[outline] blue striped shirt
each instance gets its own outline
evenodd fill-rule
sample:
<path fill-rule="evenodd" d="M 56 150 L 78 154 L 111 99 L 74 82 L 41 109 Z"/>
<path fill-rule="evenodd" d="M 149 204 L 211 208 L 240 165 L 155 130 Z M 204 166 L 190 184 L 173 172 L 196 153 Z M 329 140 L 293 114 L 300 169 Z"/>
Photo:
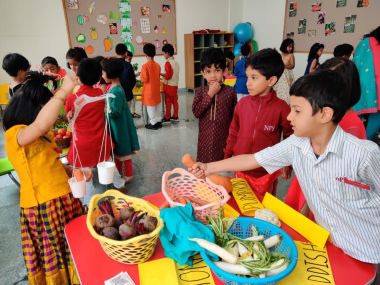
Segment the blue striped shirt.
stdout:
<path fill-rule="evenodd" d="M 375 143 L 365 140 L 361 140 L 345 132 L 338 126 L 330 140 L 324 153 L 317 158 L 312 149 L 309 138 L 297 137 L 293 135 L 275 146 L 267 148 L 255 154 L 256 161 L 270 173 L 288 165 L 292 165 L 309 206 L 313 213 L 317 222 L 331 233 L 333 243 L 351 256 L 362 261 L 372 263 L 380 263 L 380 149 Z"/>

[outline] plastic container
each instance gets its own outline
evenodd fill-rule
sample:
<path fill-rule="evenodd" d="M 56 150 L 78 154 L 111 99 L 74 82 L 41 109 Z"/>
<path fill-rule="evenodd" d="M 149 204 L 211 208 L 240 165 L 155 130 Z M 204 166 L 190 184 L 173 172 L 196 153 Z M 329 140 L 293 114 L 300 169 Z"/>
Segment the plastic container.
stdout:
<path fill-rule="evenodd" d="M 290 260 L 289 266 L 283 271 L 276 275 L 263 278 L 244 277 L 225 272 L 214 264 L 204 252 L 200 253 L 205 262 L 218 277 L 221 280 L 226 284 L 231 285 L 270 285 L 275 284 L 293 271 L 296 265 L 298 257 L 298 254 L 296 246 L 292 238 L 284 231 L 280 228 L 268 222 L 253 218 L 243 217 L 239 217 L 229 229 L 229 233 L 241 238 L 246 238 L 252 236 L 252 226 L 255 226 L 259 233 L 265 236 L 266 238 L 280 233 L 283 237 L 278 245 L 270 249 L 271 251 L 283 254 Z"/>
<path fill-rule="evenodd" d="M 190 201 L 193 198 L 209 202 L 207 204 L 200 206 L 192 203 L 195 213 L 197 219 L 206 224 L 208 223 L 206 218 L 211 217 L 216 218 L 219 214 L 221 207 L 231 198 L 224 187 L 215 184 L 208 180 L 199 179 L 190 173 L 181 168 L 177 168 L 170 171 L 165 172 L 162 177 L 162 192 L 165 198 L 169 203 L 171 207 L 178 206 L 183 206 L 183 204 L 176 202 L 176 198 L 179 197 L 189 198 Z"/>
<path fill-rule="evenodd" d="M 85 180 L 80 181 L 76 181 L 75 177 L 72 177 L 68 179 L 68 182 L 73 195 L 76 198 L 83 198 L 86 193 L 86 184 Z"/>
<path fill-rule="evenodd" d="M 105 161 L 97 164 L 98 174 L 99 179 L 99 183 L 105 185 L 111 184 L 113 181 L 113 176 L 115 167 L 115 163 L 110 161 Z"/>
<path fill-rule="evenodd" d="M 111 258 L 117 261 L 128 264 L 136 264 L 145 262 L 151 257 L 154 252 L 159 234 L 164 225 L 163 221 L 160 217 L 160 212 L 155 206 L 142 199 L 125 195 L 116 190 L 109 190 L 105 192 L 106 193 L 94 195 L 91 199 L 86 221 L 87 227 L 91 235 L 100 242 L 100 244 L 107 255 Z M 110 239 L 98 234 L 93 227 L 96 219 L 101 213 L 98 207 L 98 201 L 106 197 L 110 200 L 114 214 L 117 218 L 120 209 L 128 205 L 138 210 L 146 212 L 152 217 L 156 217 L 158 221 L 156 229 L 152 233 L 140 235 L 124 241 L 119 241 Z"/>

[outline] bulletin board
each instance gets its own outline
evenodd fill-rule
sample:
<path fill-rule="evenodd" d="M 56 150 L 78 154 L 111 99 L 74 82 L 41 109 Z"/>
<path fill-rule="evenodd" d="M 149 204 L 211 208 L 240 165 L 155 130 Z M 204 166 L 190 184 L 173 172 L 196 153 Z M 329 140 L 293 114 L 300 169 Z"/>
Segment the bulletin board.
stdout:
<path fill-rule="evenodd" d="M 325 52 L 333 52 L 335 46 L 340 44 L 347 43 L 356 46 L 363 36 L 373 30 L 380 25 L 379 18 L 380 4 L 380 0 L 322 0 L 318 1 L 304 0 L 287 0 L 286 3 L 284 29 L 284 38 L 290 37 L 294 39 L 295 43 L 295 52 L 309 52 L 310 48 L 314 43 L 318 42 L 325 45 Z"/>
<path fill-rule="evenodd" d="M 175 50 L 177 45 L 176 38 L 176 17 L 175 0 L 69 0 L 62 0 L 63 7 L 65 14 L 66 24 L 70 47 L 83 47 L 86 51 L 89 57 L 101 55 L 107 57 L 115 55 L 114 47 L 119 43 L 125 43 L 130 51 L 136 56 L 143 56 L 143 45 L 146 43 L 151 43 L 155 45 L 157 55 L 162 54 L 161 48 L 165 43 L 169 43 L 173 45 Z"/>

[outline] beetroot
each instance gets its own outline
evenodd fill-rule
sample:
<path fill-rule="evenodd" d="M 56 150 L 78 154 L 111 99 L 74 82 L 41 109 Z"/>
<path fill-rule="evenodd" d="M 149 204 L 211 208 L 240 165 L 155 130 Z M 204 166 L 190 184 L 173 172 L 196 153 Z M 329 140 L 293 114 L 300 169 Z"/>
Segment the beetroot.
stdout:
<path fill-rule="evenodd" d="M 122 240 L 130 239 L 131 238 L 135 236 L 136 236 L 136 231 L 133 225 L 127 224 L 122 224 L 119 228 L 119 233 L 121 237 Z"/>
<path fill-rule="evenodd" d="M 144 225 L 143 226 L 145 231 L 145 233 L 149 233 L 153 231 L 156 228 L 157 224 L 157 218 L 150 216 L 146 214 L 140 219 L 139 223 Z"/>
<path fill-rule="evenodd" d="M 103 235 L 108 238 L 115 240 L 119 240 L 120 239 L 119 230 L 114 227 L 107 227 L 103 229 Z"/>
<path fill-rule="evenodd" d="M 114 224 L 114 219 L 111 215 L 107 214 L 103 214 L 99 216 L 96 219 L 95 223 L 95 227 L 99 230 L 101 230 L 107 227 L 112 227 Z"/>
<path fill-rule="evenodd" d="M 126 206 L 128 207 L 121 208 L 120 211 L 120 216 L 123 221 L 128 220 L 132 215 L 135 211 L 133 207 L 132 207 Z"/>

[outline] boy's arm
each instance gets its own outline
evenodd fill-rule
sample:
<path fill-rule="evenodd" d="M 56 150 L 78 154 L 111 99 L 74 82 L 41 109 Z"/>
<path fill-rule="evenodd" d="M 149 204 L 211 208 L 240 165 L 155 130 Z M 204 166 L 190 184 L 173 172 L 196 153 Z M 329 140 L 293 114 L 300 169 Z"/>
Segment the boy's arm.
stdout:
<path fill-rule="evenodd" d="M 166 62 L 164 67 L 165 71 L 164 75 L 163 75 L 165 80 L 170 80 L 173 76 L 173 70 L 171 65 L 170 62 L 166 61 L 168 62 Z"/>
<path fill-rule="evenodd" d="M 211 103 L 212 103 L 212 99 L 211 97 L 207 95 L 207 90 L 205 89 L 197 89 L 195 93 L 195 95 L 192 106 L 192 111 L 195 117 L 199 119 L 201 117 L 205 114 L 210 107 Z"/>
<path fill-rule="evenodd" d="M 230 125 L 228 139 L 227 137 L 226 146 L 224 152 L 224 158 L 228 158 L 232 156 L 233 154 L 233 149 L 235 145 L 237 139 L 237 135 L 240 127 L 239 113 L 238 108 L 240 107 L 236 107 L 235 110 L 233 118 Z"/>
<path fill-rule="evenodd" d="M 145 63 L 142 67 L 140 75 L 141 82 L 144 83 L 148 83 L 149 81 L 149 76 L 146 65 Z"/>
<path fill-rule="evenodd" d="M 112 93 L 116 96 L 113 98 L 109 98 L 108 100 L 110 107 L 110 111 L 111 111 L 108 115 L 113 118 L 116 118 L 121 116 L 122 115 L 123 107 L 123 99 L 125 97 L 124 91 L 118 94 L 114 94 L 117 92 Z M 122 98 L 121 96 L 123 96 L 123 98 Z"/>
<path fill-rule="evenodd" d="M 363 161 L 362 165 L 360 166 L 359 173 L 358 173 L 360 178 L 365 182 L 369 184 L 374 187 L 372 190 L 372 186 L 370 190 L 370 191 L 374 191 L 378 194 L 380 195 L 380 174 L 379 176 L 380 170 L 380 148 L 377 146 L 373 145 L 371 149 L 368 153 L 368 155 Z"/>

